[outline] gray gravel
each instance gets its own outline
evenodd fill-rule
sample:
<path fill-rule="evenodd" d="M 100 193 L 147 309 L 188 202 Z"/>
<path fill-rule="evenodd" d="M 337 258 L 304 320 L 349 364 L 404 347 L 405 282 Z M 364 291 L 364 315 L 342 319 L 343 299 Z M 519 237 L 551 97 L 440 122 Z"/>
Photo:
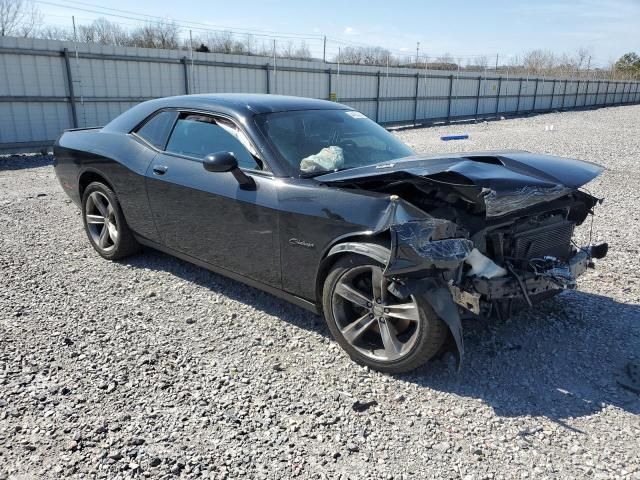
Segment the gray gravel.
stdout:
<path fill-rule="evenodd" d="M 610 241 L 610 256 L 579 282 L 581 287 L 504 322 L 471 321 L 465 325 L 466 358 L 462 373 L 454 374 L 447 359 L 435 360 L 411 375 L 387 376 L 354 365 L 330 338 L 321 318 L 260 292 L 165 255 L 149 250 L 127 261 L 111 263 L 101 259 L 88 245 L 78 211 L 56 182 L 49 157 L 0 158 L 0 478 L 173 478 L 437 478 L 460 479 L 563 478 L 640 478 L 640 397 L 616 384 L 615 376 L 628 361 L 640 358 L 640 196 L 640 105 L 585 112 L 572 112 L 479 124 L 402 131 L 397 134 L 419 151 L 519 148 L 592 160 L 606 165 L 607 172 L 587 188 L 606 199 L 593 226 L 593 241 Z M 442 133 L 469 132 L 471 140 L 446 143 L 438 139 Z M 582 228 L 578 235 L 585 240 L 589 229 Z"/>

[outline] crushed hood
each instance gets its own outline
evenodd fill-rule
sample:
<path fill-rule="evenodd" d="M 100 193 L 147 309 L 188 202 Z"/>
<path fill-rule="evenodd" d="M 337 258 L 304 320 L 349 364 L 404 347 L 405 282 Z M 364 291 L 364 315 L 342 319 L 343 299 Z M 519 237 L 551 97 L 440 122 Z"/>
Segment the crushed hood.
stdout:
<path fill-rule="evenodd" d="M 443 184 L 451 187 L 467 201 L 484 204 L 487 217 L 502 215 L 563 196 L 587 183 L 596 177 L 605 169 L 601 166 L 587 161 L 532 153 L 524 151 L 494 151 L 490 152 L 470 152 L 441 155 L 422 155 L 402 158 L 390 162 L 325 174 L 314 178 L 322 183 L 332 185 L 363 185 L 369 183 L 393 183 L 405 179 L 410 180 L 423 179 L 432 184 Z"/>

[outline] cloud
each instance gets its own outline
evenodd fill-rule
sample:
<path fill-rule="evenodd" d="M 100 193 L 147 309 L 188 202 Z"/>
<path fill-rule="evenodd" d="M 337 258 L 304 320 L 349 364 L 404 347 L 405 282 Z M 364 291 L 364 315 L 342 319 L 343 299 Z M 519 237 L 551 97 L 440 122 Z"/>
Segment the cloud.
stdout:
<path fill-rule="evenodd" d="M 343 34 L 344 33 L 346 35 L 357 35 L 358 33 L 355 28 L 351 27 L 352 26 L 347 26 L 344 30 Z"/>

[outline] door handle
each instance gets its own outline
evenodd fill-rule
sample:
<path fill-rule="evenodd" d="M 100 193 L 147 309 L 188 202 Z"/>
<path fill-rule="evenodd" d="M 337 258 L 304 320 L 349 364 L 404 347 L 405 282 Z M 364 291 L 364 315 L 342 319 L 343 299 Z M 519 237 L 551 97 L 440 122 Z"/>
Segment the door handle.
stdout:
<path fill-rule="evenodd" d="M 162 175 L 165 174 L 168 169 L 168 167 L 163 165 L 155 165 L 153 168 L 153 170 L 154 174 L 158 175 Z"/>

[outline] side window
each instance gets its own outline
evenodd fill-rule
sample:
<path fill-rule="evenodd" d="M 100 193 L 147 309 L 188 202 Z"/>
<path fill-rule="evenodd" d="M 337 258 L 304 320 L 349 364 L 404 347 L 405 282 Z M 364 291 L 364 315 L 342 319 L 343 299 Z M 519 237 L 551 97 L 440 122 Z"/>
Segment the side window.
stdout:
<path fill-rule="evenodd" d="M 233 123 L 222 119 L 218 120 L 205 115 L 191 114 L 181 114 L 174 128 L 166 148 L 169 152 L 186 155 L 198 158 L 203 158 L 210 154 L 222 151 L 233 152 L 237 158 L 239 166 L 246 169 L 262 169 L 248 149 L 249 145 L 244 139 Z"/>
<path fill-rule="evenodd" d="M 155 115 L 145 123 L 142 127 L 138 129 L 136 133 L 158 149 L 164 149 L 168 137 L 176 117 L 177 117 L 178 113 L 174 111 L 164 111 Z"/>

